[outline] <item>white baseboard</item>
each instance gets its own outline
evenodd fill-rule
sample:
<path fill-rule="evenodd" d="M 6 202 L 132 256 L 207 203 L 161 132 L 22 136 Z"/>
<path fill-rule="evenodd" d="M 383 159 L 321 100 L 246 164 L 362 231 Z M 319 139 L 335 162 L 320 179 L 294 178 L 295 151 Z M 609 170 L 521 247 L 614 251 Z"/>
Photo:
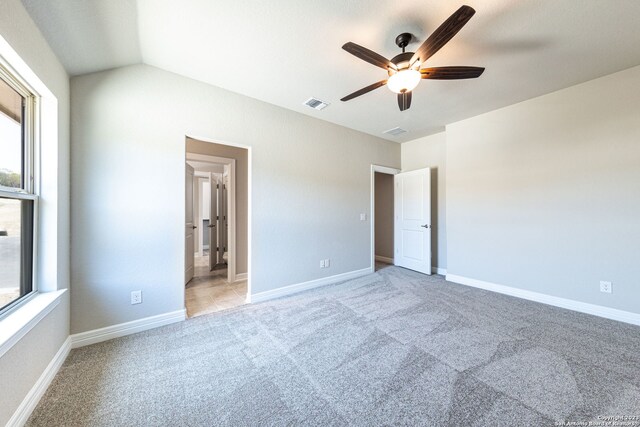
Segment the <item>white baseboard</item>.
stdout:
<path fill-rule="evenodd" d="M 383 262 L 384 263 L 393 265 L 394 263 L 394 259 L 392 258 L 376 255 L 375 256 L 375 260 L 379 262 Z"/>
<path fill-rule="evenodd" d="M 236 274 L 235 282 L 246 280 L 248 279 L 248 273 L 238 273 L 240 274 Z"/>
<path fill-rule="evenodd" d="M 71 335 L 71 340 L 72 348 L 76 348 L 140 332 L 162 326 L 186 320 L 186 309 L 162 314 L 102 328 Z"/>
<path fill-rule="evenodd" d="M 432 267 L 432 273 L 435 273 L 441 275 L 446 275 L 447 273 L 447 269 L 443 268 L 436 267 Z"/>
<path fill-rule="evenodd" d="M 451 274 L 446 274 L 446 280 L 457 283 L 529 300 L 592 315 L 636 325 L 640 325 L 640 314 L 625 311 L 602 306 L 549 295 L 479 280 Z"/>
<path fill-rule="evenodd" d="M 256 303 L 297 293 L 319 287 L 363 276 L 371 273 L 373 270 L 369 267 L 367 268 L 353 271 L 322 278 L 283 287 L 251 295 L 250 299 L 252 303 Z"/>
<path fill-rule="evenodd" d="M 53 379 L 66 359 L 71 349 L 71 337 L 68 337 L 62 345 L 29 392 L 25 397 L 8 422 L 6 427 L 20 426 L 24 425 L 51 383 Z"/>

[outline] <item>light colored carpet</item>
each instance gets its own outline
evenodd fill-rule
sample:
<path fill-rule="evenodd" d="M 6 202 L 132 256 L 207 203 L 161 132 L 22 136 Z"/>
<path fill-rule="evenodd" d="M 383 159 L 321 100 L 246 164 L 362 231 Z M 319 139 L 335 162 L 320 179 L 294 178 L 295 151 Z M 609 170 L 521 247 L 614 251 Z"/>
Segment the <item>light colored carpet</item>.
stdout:
<path fill-rule="evenodd" d="M 440 276 L 429 277 L 393 266 L 368 276 L 286 298 L 212 314 L 134 335 L 74 350 L 29 420 L 29 426 L 200 426 L 329 425 L 532 426 L 553 425 L 557 421 L 598 420 L 598 416 L 640 416 L 640 328 L 446 282 Z"/>

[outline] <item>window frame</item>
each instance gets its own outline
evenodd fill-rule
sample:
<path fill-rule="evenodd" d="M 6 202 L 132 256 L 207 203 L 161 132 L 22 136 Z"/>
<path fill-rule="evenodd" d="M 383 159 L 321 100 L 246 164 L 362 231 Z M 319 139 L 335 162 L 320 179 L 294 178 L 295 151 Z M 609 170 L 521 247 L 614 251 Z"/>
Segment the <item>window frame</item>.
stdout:
<path fill-rule="evenodd" d="M 0 79 L 19 94 L 23 98 L 22 137 L 22 159 L 21 186 L 17 188 L 0 186 L 0 197 L 16 200 L 29 200 L 33 203 L 32 207 L 33 211 L 31 229 L 31 290 L 5 306 L 0 308 L 0 320 L 38 294 L 37 265 L 37 257 L 39 197 L 38 172 L 39 159 L 36 154 L 37 138 L 39 127 L 39 114 L 40 98 L 32 88 L 0 57 Z M 21 273 L 20 288 L 22 293 L 24 283 Z M 21 242 L 21 271 L 23 263 L 22 257 L 23 247 Z"/>

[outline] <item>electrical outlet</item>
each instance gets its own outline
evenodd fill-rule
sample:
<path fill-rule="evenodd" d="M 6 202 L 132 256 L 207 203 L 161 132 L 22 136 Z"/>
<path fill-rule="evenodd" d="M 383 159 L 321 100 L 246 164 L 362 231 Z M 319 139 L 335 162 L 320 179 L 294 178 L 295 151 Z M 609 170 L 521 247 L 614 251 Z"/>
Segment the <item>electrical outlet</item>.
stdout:
<path fill-rule="evenodd" d="M 326 259 L 324 260 L 325 264 L 325 268 L 331 267 L 330 266 L 330 259 Z"/>
<path fill-rule="evenodd" d="M 366 221 L 366 213 L 361 213 L 360 216 L 360 221 Z"/>
<path fill-rule="evenodd" d="M 325 268 L 325 260 L 320 260 L 320 268 Z"/>
<path fill-rule="evenodd" d="M 138 291 L 132 291 L 131 294 L 131 305 L 143 303 L 142 302 L 142 291 L 140 290 L 136 290 Z"/>
<path fill-rule="evenodd" d="M 612 283 L 609 281 L 600 281 L 600 291 L 604 293 L 612 293 Z"/>

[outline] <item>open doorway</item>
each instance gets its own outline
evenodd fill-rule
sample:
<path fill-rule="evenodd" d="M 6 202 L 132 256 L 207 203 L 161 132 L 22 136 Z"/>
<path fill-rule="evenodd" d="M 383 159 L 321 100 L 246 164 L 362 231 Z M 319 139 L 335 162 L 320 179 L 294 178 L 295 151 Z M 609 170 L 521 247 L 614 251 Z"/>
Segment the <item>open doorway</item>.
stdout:
<path fill-rule="evenodd" d="M 394 168 L 372 165 L 371 170 L 371 268 L 372 272 L 394 265 L 430 275 L 432 271 L 431 243 L 432 225 L 431 183 L 432 169 L 426 168 L 405 172 Z M 387 239 L 390 234 L 393 239 Z"/>
<path fill-rule="evenodd" d="M 398 169 L 372 165 L 371 176 L 371 199 L 372 203 L 371 210 L 372 214 L 371 229 L 371 239 L 372 267 L 375 272 L 390 265 L 394 265 L 394 184 L 394 175 L 400 172 Z"/>
<path fill-rule="evenodd" d="M 189 142 L 204 143 L 187 138 L 186 164 L 185 247 L 185 304 L 188 316 L 192 317 L 239 306 L 247 302 L 248 290 L 248 271 L 246 246 L 247 232 L 239 233 L 239 229 L 246 230 L 247 220 L 247 168 L 245 163 L 241 169 L 238 163 L 247 161 L 246 149 L 210 143 L 203 147 Z M 212 154 L 202 154 L 203 150 Z"/>

